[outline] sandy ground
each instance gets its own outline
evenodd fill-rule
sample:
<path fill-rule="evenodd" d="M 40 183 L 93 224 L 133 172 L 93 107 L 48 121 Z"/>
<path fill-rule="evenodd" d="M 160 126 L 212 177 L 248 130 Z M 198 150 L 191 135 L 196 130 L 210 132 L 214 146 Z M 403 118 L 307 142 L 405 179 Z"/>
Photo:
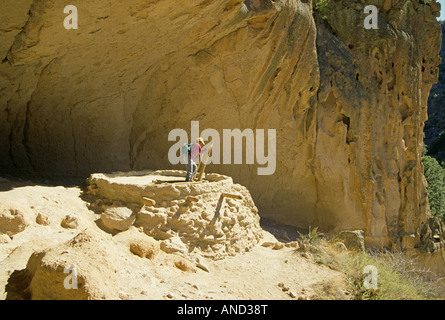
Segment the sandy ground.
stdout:
<path fill-rule="evenodd" d="M 216 261 L 206 260 L 209 272 L 198 268 L 193 272 L 180 270 L 167 263 L 167 254 L 163 253 L 153 261 L 135 255 L 119 246 L 119 241 L 115 242 L 120 274 L 119 295 L 121 299 L 262 299 L 270 300 L 280 299 L 313 299 L 317 287 L 331 283 L 337 288 L 331 298 L 339 299 L 346 298 L 343 275 L 309 259 L 295 249 L 286 247 L 278 250 L 260 245 L 265 242 L 287 241 L 279 238 L 285 231 L 290 240 L 295 240 L 296 230 L 289 227 L 276 225 L 269 221 L 262 221 L 264 236 L 262 241 L 248 252 Z M 34 221 L 39 213 L 47 216 L 51 222 L 46 227 L 33 222 L 25 230 L 0 244 L 0 298 L 6 299 L 5 286 L 12 271 L 23 269 L 32 253 L 71 239 L 83 230 L 92 229 L 102 232 L 95 222 L 98 218 L 97 214 L 88 209 L 87 204 L 81 197 L 82 191 L 80 187 L 52 186 L 36 185 L 29 182 L 12 182 L 1 178 L 0 183 L 0 203 L 8 200 L 30 209 L 31 215 L 30 219 Z M 79 218 L 79 226 L 75 229 L 65 229 L 60 226 L 60 222 L 68 214 Z"/>

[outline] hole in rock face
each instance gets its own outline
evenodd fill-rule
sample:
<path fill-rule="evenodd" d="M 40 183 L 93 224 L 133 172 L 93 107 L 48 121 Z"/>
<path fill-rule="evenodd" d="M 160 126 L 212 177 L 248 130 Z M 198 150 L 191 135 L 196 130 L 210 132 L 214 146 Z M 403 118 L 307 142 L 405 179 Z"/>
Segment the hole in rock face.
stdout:
<path fill-rule="evenodd" d="M 352 140 L 351 137 L 349 130 L 350 128 L 351 119 L 345 115 L 342 115 L 342 117 L 341 121 L 345 124 L 347 128 L 346 139 L 346 144 L 350 144 Z"/>
<path fill-rule="evenodd" d="M 345 115 L 342 115 L 342 121 L 347 127 L 349 131 L 350 123 L 350 118 Z"/>
<path fill-rule="evenodd" d="M 275 8 L 274 3 L 274 1 L 270 0 L 245 0 L 243 3 L 249 11 L 258 12 L 266 10 L 270 10 Z"/>

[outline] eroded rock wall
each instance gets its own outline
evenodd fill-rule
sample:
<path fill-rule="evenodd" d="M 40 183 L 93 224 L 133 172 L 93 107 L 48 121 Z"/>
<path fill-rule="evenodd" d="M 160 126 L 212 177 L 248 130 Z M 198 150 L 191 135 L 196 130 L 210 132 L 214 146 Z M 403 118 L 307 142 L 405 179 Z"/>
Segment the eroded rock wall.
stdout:
<path fill-rule="evenodd" d="M 431 86 L 437 79 L 438 54 L 440 49 L 440 29 L 435 20 L 438 10 L 436 3 L 416 0 L 331 1 L 325 20 L 313 15 L 313 1 L 301 0 L 263 1 L 219 0 L 210 1 L 194 0 L 179 2 L 173 0 L 101 1 L 76 3 L 79 16 L 79 29 L 66 31 L 63 26 L 65 1 L 57 0 L 11 2 L 2 0 L 1 36 L 0 93 L 0 166 L 2 172 L 36 173 L 53 177 L 86 177 L 88 173 L 148 169 L 183 169 L 169 164 L 167 153 L 173 143 L 168 141 L 169 131 L 178 128 L 189 130 L 191 120 L 200 121 L 200 129 L 270 129 L 277 129 L 277 161 L 275 174 L 260 177 L 254 165 L 210 165 L 206 170 L 228 175 L 249 189 L 262 216 L 301 227 L 318 225 L 325 231 L 364 229 L 368 244 L 414 246 L 428 211 L 421 158 L 423 124 L 427 117 L 426 103 Z M 366 30 L 363 26 L 365 4 L 375 4 L 379 9 L 379 30 Z"/>
<path fill-rule="evenodd" d="M 348 221 L 347 217 L 360 217 L 353 212 L 366 213 L 362 218 L 368 239 L 387 245 L 393 244 L 411 247 L 417 240 L 428 209 L 421 160 L 424 123 L 427 119 L 427 101 L 431 87 L 437 80 L 437 66 L 440 62 L 437 52 L 440 48 L 440 29 L 435 21 L 434 8 L 415 1 L 373 1 L 380 9 L 377 31 L 354 27 L 362 22 L 364 7 L 369 3 L 365 1 L 337 1 L 332 3 L 327 15 L 328 28 L 319 27 L 318 48 L 321 78 L 321 84 L 318 96 L 319 125 L 317 143 L 320 156 L 316 156 L 317 172 L 331 172 L 317 176 L 324 186 L 328 185 L 332 192 L 322 192 L 320 202 L 324 203 L 319 220 L 334 226 L 338 224 L 339 211 L 344 213 L 344 220 Z M 325 156 L 333 141 L 337 141 L 337 161 Z M 326 196 L 337 200 L 338 206 L 330 206 L 331 200 L 321 200 Z M 344 190 L 345 198 L 335 198 L 336 190 Z"/>

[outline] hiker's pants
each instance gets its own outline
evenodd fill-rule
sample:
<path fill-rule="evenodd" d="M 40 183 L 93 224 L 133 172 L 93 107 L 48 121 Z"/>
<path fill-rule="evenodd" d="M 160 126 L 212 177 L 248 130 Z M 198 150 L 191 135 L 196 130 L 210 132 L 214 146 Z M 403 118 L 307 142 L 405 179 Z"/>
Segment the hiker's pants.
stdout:
<path fill-rule="evenodd" d="M 195 162 L 192 160 L 190 154 L 188 157 L 187 166 L 187 170 L 186 181 L 191 181 L 195 174 L 197 170 L 197 166 Z"/>

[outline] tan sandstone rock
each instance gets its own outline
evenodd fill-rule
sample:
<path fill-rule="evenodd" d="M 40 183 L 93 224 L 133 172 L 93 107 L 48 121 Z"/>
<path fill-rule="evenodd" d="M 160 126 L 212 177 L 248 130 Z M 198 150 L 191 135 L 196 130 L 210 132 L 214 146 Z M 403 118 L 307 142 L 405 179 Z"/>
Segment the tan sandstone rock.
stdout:
<path fill-rule="evenodd" d="M 130 243 L 130 251 L 135 254 L 143 258 L 152 259 L 154 258 L 159 251 L 159 243 L 153 239 L 147 236 L 146 236 L 135 239 Z"/>
<path fill-rule="evenodd" d="M 88 180 L 90 194 L 104 202 L 119 201 L 123 203 L 135 203 L 140 209 L 135 216 L 134 226 L 142 229 L 146 234 L 162 242 L 160 246 L 162 250 L 168 253 L 174 253 L 185 254 L 195 250 L 204 256 L 218 258 L 246 251 L 256 245 L 262 236 L 258 212 L 253 200 L 247 188 L 233 182 L 231 178 L 223 175 L 208 173 L 205 179 L 199 183 L 187 183 L 183 182 L 185 171 L 165 170 L 150 171 L 120 172 L 108 174 L 92 174 Z M 222 197 L 222 193 L 236 195 L 236 199 Z M 145 198 L 151 198 L 156 205 L 148 205 Z M 107 216 L 105 211 L 100 218 L 102 219 Z M 123 207 L 122 210 L 130 212 Z"/>
<path fill-rule="evenodd" d="M 44 215 L 40 213 L 39 213 L 36 218 L 36 223 L 40 225 L 44 225 L 45 226 L 50 224 L 50 222 L 48 216 Z"/>
<path fill-rule="evenodd" d="M 70 229 L 74 229 L 78 228 L 79 224 L 79 219 L 76 217 L 70 215 L 66 215 L 64 219 L 61 222 L 61 226 L 64 228 Z"/>
<path fill-rule="evenodd" d="M 358 230 L 354 231 L 343 231 L 336 236 L 332 241 L 341 243 L 349 250 L 355 251 L 364 252 L 365 248 L 364 243 L 364 232 L 361 230 Z M 341 245 L 339 245 L 340 249 Z"/>
<path fill-rule="evenodd" d="M 63 0 L 6 2 L 0 21 L 0 90 L 0 168 L 52 177 L 82 177 L 92 172 L 128 171 L 149 168 L 183 169 L 183 165 L 169 164 L 168 151 L 174 142 L 168 141 L 169 131 L 180 128 L 189 132 L 191 120 L 200 120 L 200 130 L 211 128 L 221 134 L 225 128 L 276 129 L 276 170 L 272 175 L 260 176 L 257 171 L 259 164 L 223 165 L 214 163 L 209 170 L 230 176 L 249 189 L 262 216 L 303 228 L 318 225 L 321 231 L 335 234 L 342 230 L 364 230 L 366 245 L 398 248 L 404 245 L 403 235 L 418 237 L 428 213 L 421 155 L 423 140 L 423 125 L 427 118 L 427 100 L 432 84 L 436 82 L 440 43 L 440 28 L 436 20 L 439 6 L 433 1 L 410 0 L 400 1 L 377 0 L 373 2 L 379 9 L 379 30 L 366 30 L 363 25 L 365 17 L 363 1 L 330 1 L 325 21 L 314 11 L 314 1 L 292 0 L 201 1 L 151 0 L 76 3 L 82 24 L 76 31 L 63 28 Z"/>
<path fill-rule="evenodd" d="M 22 285 L 29 293 L 31 299 L 38 300 L 43 299 L 60 300 L 118 299 L 118 285 L 119 277 L 115 270 L 118 265 L 118 259 L 110 242 L 104 239 L 105 235 L 81 233 L 67 242 L 54 247 L 33 253 L 29 259 L 26 269 L 30 273 L 28 287 Z"/>
<path fill-rule="evenodd" d="M 129 251 L 138 256 L 142 258 L 146 258 L 152 260 L 159 254 L 160 250 L 160 242 L 151 237 L 147 235 L 142 231 L 132 226 L 127 230 L 119 233 L 113 236 L 113 240 L 118 244 L 123 244 Z"/>
<path fill-rule="evenodd" d="M 128 229 L 134 222 L 136 218 L 132 210 L 126 207 L 108 207 L 101 215 L 100 219 L 102 224 L 107 230 L 112 231 L 124 231 Z"/>
<path fill-rule="evenodd" d="M 23 231 L 30 225 L 32 217 L 34 216 L 31 210 L 15 203 L 10 201 L 0 200 L 0 234 L 5 234 L 9 236 L 12 236 Z"/>

